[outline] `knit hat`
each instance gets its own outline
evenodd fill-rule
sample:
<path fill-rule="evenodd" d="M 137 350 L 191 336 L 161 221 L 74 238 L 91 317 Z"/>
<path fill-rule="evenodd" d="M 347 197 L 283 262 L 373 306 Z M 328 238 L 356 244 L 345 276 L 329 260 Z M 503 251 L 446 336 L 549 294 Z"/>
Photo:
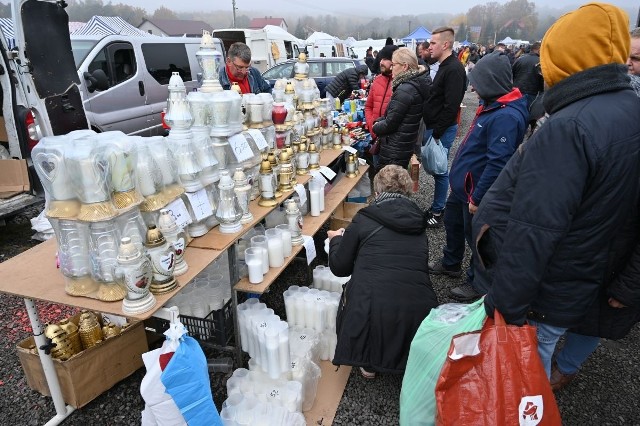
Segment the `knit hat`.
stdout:
<path fill-rule="evenodd" d="M 543 76 L 546 83 L 549 87 L 576 73 L 596 66 L 613 63 L 625 64 L 629 54 L 630 48 L 629 20 L 627 14 L 621 9 L 612 5 L 603 3 L 590 3 L 560 17 L 548 30 L 543 38 L 540 54 L 540 59 Z"/>
<path fill-rule="evenodd" d="M 508 58 L 503 52 L 497 51 L 487 55 L 480 59 L 469 73 L 468 77 L 470 82 L 480 97 L 486 100 L 494 100 L 510 92 L 513 88 L 512 71 L 510 62 Z"/>
<path fill-rule="evenodd" d="M 388 45 L 384 47 L 378 52 L 378 53 L 377 57 L 381 60 L 383 59 L 392 60 L 392 56 L 394 51 L 398 49 L 398 46 L 394 45 Z"/>

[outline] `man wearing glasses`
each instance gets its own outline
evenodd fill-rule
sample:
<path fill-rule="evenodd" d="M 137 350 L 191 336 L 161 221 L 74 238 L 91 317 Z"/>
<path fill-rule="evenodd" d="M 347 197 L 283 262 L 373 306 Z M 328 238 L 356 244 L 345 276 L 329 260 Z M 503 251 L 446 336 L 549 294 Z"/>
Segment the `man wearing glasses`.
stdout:
<path fill-rule="evenodd" d="M 628 59 L 627 64 L 629 70 L 629 74 L 633 75 L 640 76 L 640 27 L 634 29 L 631 33 L 631 37 L 630 54 Z"/>
<path fill-rule="evenodd" d="M 231 45 L 228 51 L 225 67 L 219 69 L 219 78 L 221 86 L 226 90 L 231 88 L 232 83 L 237 82 L 243 94 L 250 93 L 258 94 L 261 93 L 271 93 L 271 86 L 261 75 L 259 71 L 251 66 L 251 50 L 245 43 L 237 42 Z"/>

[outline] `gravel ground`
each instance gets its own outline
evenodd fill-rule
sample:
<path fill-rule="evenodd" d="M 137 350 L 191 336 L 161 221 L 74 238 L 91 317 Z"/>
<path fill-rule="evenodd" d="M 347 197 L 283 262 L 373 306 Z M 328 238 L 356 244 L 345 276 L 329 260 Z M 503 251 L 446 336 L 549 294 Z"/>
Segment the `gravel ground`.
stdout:
<path fill-rule="evenodd" d="M 556 394 L 564 425 L 640 425 L 640 376 L 637 372 L 638 356 L 640 345 L 640 328 L 636 327 L 627 338 L 616 342 L 605 340 L 585 365 L 582 372 L 569 387 Z M 29 389 L 16 354 L 15 345 L 30 334 L 30 327 L 22 299 L 0 294 L 0 416 L 2 424 L 37 425 L 46 423 L 56 413 L 51 399 Z M 394 375 L 379 375 L 374 381 L 366 381 L 354 369 L 347 384 L 334 421 L 338 425 L 391 425 L 399 423 L 399 398 L 403 377 Z M 144 369 L 140 369 L 81 409 L 75 412 L 65 421 L 64 425 L 138 425 L 144 403 L 139 393 L 139 385 L 144 375 Z M 22 216 L 19 220 L 9 221 L 0 231 L 0 263 L 36 244 L 30 237 L 32 232 Z M 284 316 L 282 293 L 289 285 L 304 283 L 306 270 L 301 263 L 295 261 L 262 298 L 277 314 Z M 37 302 L 42 322 L 59 320 L 77 312 L 73 308 Z M 455 279 L 433 276 L 432 282 L 441 303 L 453 302 L 447 295 L 448 289 L 463 283 L 463 278 Z M 430 205 L 433 192 L 433 179 L 422 174 L 417 200 L 424 209 Z M 229 374 L 210 374 L 214 399 L 219 409 L 226 395 L 224 385 Z M 439 261 L 444 243 L 444 229 L 429 230 L 431 258 Z M 466 130 L 473 116 L 476 104 L 475 95 L 470 93 L 465 96 L 462 128 Z M 326 236 L 321 231 L 316 238 L 319 257 L 314 263 L 327 262 L 320 245 Z M 204 349 L 209 357 L 219 356 L 220 352 Z M 459 142 L 457 138 L 452 157 Z"/>

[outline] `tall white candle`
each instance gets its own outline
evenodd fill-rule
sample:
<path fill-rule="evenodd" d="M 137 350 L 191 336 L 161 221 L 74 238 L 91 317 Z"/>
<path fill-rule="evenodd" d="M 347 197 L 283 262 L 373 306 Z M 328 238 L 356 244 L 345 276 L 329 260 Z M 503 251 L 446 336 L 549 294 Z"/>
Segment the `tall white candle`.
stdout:
<path fill-rule="evenodd" d="M 247 265 L 249 273 L 249 282 L 253 284 L 257 284 L 263 282 L 263 270 L 262 259 L 253 259 L 249 261 L 248 260 Z"/>
<path fill-rule="evenodd" d="M 293 299 L 295 310 L 295 320 L 296 322 L 292 325 L 296 325 L 304 328 L 306 322 L 305 319 L 305 306 L 304 295 L 298 291 L 293 297 Z"/>
<path fill-rule="evenodd" d="M 275 227 L 281 231 L 281 237 L 283 245 L 283 251 L 284 257 L 289 257 L 292 253 L 292 244 L 291 231 L 287 223 L 283 225 L 279 225 Z"/>
<path fill-rule="evenodd" d="M 281 267 L 284 263 L 284 255 L 282 239 L 280 238 L 271 238 L 267 240 L 268 249 L 269 267 Z"/>
<path fill-rule="evenodd" d="M 319 216 L 320 214 L 320 190 L 316 187 L 314 187 L 310 189 L 310 198 L 311 212 L 311 216 Z"/>

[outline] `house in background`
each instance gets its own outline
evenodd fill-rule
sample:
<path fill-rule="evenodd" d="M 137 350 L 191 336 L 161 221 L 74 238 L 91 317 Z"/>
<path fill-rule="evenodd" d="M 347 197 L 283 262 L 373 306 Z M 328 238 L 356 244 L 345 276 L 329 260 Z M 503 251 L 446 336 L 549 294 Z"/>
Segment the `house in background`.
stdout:
<path fill-rule="evenodd" d="M 202 37 L 202 30 L 213 31 L 213 27 L 205 22 L 201 21 L 187 20 L 155 19 L 151 20 L 145 18 L 138 28 L 139 29 L 150 34 L 161 36 L 175 36 Z"/>
<path fill-rule="evenodd" d="M 275 18 L 271 17 L 257 18 L 253 18 L 250 22 L 249 29 L 263 29 L 267 25 L 272 25 L 277 26 L 288 32 L 288 27 L 284 18 Z"/>

